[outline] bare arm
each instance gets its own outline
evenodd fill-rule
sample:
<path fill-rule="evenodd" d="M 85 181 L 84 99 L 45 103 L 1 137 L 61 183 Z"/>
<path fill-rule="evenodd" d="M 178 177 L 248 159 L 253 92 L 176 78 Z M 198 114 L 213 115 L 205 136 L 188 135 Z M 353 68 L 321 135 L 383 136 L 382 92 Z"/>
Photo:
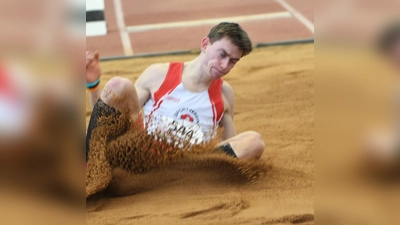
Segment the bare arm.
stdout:
<path fill-rule="evenodd" d="M 162 64 L 155 64 L 148 67 L 139 77 L 135 83 L 135 87 L 139 102 L 139 107 L 142 108 L 146 102 L 151 96 L 151 92 L 154 86 L 159 87 L 163 79 L 159 76 L 165 76 L 167 67 Z M 95 81 L 100 78 L 101 74 L 101 70 L 99 60 L 99 52 L 90 53 L 92 52 L 86 52 L 86 81 L 91 82 Z M 99 98 L 101 94 L 101 90 L 99 88 L 95 91 L 89 93 L 89 99 L 92 109 Z"/>
<path fill-rule="evenodd" d="M 100 92 L 101 93 L 100 89 L 98 89 L 94 92 L 90 92 L 89 95 L 89 99 L 92 110 L 93 108 L 95 103 L 96 103 L 100 96 Z"/>
<path fill-rule="evenodd" d="M 154 64 L 150 66 L 138 77 L 138 78 L 135 83 L 135 88 L 137 92 L 138 95 L 139 105 L 141 109 L 147 101 L 151 98 L 151 93 L 155 92 L 159 87 L 164 79 L 168 68 L 168 64 Z"/>
<path fill-rule="evenodd" d="M 99 53 L 97 52 L 92 53 L 90 52 L 86 52 L 86 82 L 93 82 L 100 78 L 101 74 L 101 72 L 99 60 Z M 95 91 L 89 93 L 89 99 L 91 107 L 92 109 L 99 98 L 101 92 L 99 88 Z"/>
<path fill-rule="evenodd" d="M 225 109 L 223 118 L 221 120 L 219 125 L 224 128 L 224 133 L 222 137 L 222 141 L 224 141 L 235 136 L 236 134 L 236 129 L 233 121 L 234 113 L 234 93 L 232 88 L 228 83 L 224 82 L 223 85 L 222 89 L 224 100 Z"/>

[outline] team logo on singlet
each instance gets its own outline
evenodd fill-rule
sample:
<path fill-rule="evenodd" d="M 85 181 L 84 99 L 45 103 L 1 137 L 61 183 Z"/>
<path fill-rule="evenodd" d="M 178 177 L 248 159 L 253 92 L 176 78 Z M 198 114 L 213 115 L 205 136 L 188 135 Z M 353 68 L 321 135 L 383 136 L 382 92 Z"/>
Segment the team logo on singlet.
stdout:
<path fill-rule="evenodd" d="M 174 113 L 175 118 L 177 118 L 182 120 L 186 120 L 190 122 L 198 124 L 200 122 L 198 114 L 195 110 L 188 108 L 182 108 L 178 110 Z"/>

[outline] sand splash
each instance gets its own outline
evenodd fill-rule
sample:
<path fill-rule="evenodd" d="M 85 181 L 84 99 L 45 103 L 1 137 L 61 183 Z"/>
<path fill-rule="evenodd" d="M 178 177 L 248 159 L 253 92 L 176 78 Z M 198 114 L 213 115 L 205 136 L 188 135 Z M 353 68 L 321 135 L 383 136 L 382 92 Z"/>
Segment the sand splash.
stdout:
<path fill-rule="evenodd" d="M 173 144 L 176 140 L 173 139 L 169 142 L 163 139 L 155 141 L 155 135 L 150 135 L 144 130 L 140 121 L 130 121 L 128 117 L 124 115 L 116 117 L 103 117 L 99 119 L 99 126 L 93 130 L 90 146 L 91 150 L 89 153 L 89 163 L 86 172 L 86 198 L 97 193 L 107 190 L 117 195 L 126 195 L 134 193 L 134 187 L 127 188 L 119 181 L 123 180 L 121 170 L 130 175 L 138 174 L 138 178 L 152 171 L 159 169 L 168 169 L 168 166 L 179 165 L 186 171 L 202 169 L 206 169 L 211 174 L 215 172 L 226 175 L 222 177 L 228 177 L 230 183 L 245 183 L 254 182 L 258 180 L 268 173 L 270 166 L 265 162 L 257 160 L 242 160 L 232 158 L 219 151 L 215 151 L 215 147 L 222 131 L 220 129 L 214 139 L 209 142 L 193 146 L 188 142 L 182 143 L 184 148 L 179 148 Z M 113 175 L 113 171 L 117 171 L 117 175 Z M 190 148 L 190 151 L 184 150 Z"/>

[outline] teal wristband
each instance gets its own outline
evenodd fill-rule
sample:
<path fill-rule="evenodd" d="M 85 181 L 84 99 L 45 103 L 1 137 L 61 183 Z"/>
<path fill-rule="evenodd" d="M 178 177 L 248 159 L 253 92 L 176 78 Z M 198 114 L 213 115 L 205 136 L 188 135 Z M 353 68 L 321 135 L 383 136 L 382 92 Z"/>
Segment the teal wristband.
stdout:
<path fill-rule="evenodd" d="M 88 89 L 96 87 L 100 82 L 100 77 L 99 79 L 95 81 L 90 83 L 86 83 L 86 88 L 90 88 Z"/>

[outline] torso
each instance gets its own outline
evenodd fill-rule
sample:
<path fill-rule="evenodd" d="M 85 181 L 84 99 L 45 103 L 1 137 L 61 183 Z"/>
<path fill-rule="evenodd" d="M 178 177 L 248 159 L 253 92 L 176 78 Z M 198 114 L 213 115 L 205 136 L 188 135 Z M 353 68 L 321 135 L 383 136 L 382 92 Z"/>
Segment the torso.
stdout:
<path fill-rule="evenodd" d="M 145 118 L 145 123 L 149 132 L 172 130 L 179 136 L 190 138 L 191 143 L 199 143 L 211 139 L 223 115 L 224 111 L 224 101 L 222 93 L 222 79 L 216 80 L 206 90 L 199 92 L 192 92 L 186 89 L 182 81 L 182 74 L 184 63 L 171 63 L 165 77 L 158 87 L 151 90 L 151 98 L 144 104 L 143 111 Z M 151 123 L 149 123 L 148 117 L 152 118 Z"/>

